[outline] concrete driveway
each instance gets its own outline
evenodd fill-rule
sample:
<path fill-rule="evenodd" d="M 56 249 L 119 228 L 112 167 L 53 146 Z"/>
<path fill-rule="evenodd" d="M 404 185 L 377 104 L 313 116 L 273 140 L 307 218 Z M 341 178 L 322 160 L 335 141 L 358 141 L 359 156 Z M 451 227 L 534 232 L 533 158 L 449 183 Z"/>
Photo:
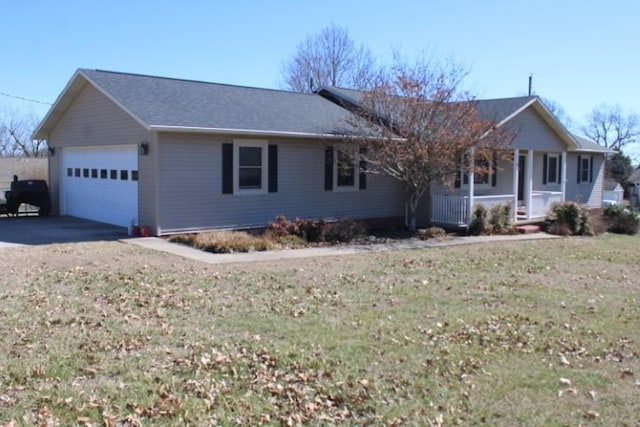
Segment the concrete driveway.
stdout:
<path fill-rule="evenodd" d="M 25 245 L 38 245 L 58 243 L 101 241 L 112 241 L 127 237 L 127 229 L 115 226 L 67 216 L 59 216 L 41 217 L 31 216 L 29 217 L 0 217 L 0 248 L 4 248 Z"/>

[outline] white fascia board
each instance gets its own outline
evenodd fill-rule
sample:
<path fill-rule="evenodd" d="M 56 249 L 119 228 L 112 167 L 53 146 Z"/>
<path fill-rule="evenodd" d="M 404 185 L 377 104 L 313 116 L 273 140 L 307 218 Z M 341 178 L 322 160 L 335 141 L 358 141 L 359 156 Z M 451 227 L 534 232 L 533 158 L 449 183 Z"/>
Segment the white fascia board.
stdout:
<path fill-rule="evenodd" d="M 607 154 L 612 154 L 617 152 L 616 150 L 608 149 L 610 148 L 596 149 L 581 148 L 577 148 L 573 150 L 570 150 L 570 152 L 586 153 Z"/>
<path fill-rule="evenodd" d="M 81 71 L 77 69 L 67 83 L 64 88 L 58 96 L 53 104 L 49 109 L 46 114 L 32 134 L 33 139 L 48 139 L 48 134 L 40 135 L 45 125 L 51 118 L 54 112 L 56 112 L 69 91 L 70 91 L 71 87 L 76 81 Z"/>
<path fill-rule="evenodd" d="M 502 120 L 494 125 L 493 129 L 490 129 L 480 136 L 480 140 L 484 138 L 491 133 L 494 129 L 498 129 L 507 123 L 531 105 L 537 100 L 534 98 L 529 101 L 519 108 Z"/>
<path fill-rule="evenodd" d="M 49 135 L 46 133 L 42 133 L 44 128 L 53 117 L 63 106 L 64 102 L 69 102 L 69 106 L 73 100 L 66 99 L 71 95 L 71 89 L 77 82 L 80 77 L 90 84 L 120 108 L 142 126 L 149 131 L 149 126 L 119 102 L 112 97 L 109 93 L 104 90 L 84 73 L 82 69 L 78 69 L 71 78 L 54 103 L 31 136 L 35 139 L 47 139 Z M 74 98 L 78 94 L 73 94 Z"/>
<path fill-rule="evenodd" d="M 544 111 L 543 118 L 553 129 L 554 127 L 557 132 L 559 132 L 561 137 L 565 137 L 574 147 L 574 149 L 578 149 L 581 145 L 579 143 L 573 135 L 549 110 L 540 99 L 536 96 L 534 100 L 536 105 Z"/>
<path fill-rule="evenodd" d="M 564 125 L 557 120 L 549 111 L 539 99 L 538 97 L 534 97 L 501 121 L 496 126 L 497 129 L 514 118 L 529 107 L 535 104 L 540 107 L 541 107 L 544 113 L 541 115 L 543 120 L 557 132 L 561 139 L 565 141 L 569 146 L 568 148 L 572 151 L 577 151 L 579 145 L 571 133 L 566 129 Z M 487 131 L 481 138 L 487 135 L 491 131 Z"/>
<path fill-rule="evenodd" d="M 537 101 L 533 98 L 511 114 L 505 118 L 497 124 L 496 123 L 496 127 L 500 127 L 515 117 L 523 111 Z"/>
<path fill-rule="evenodd" d="M 79 70 L 79 73 L 89 82 L 100 92 L 120 108 L 139 124 L 147 130 L 150 130 L 150 126 L 142 120 L 127 108 L 114 98 L 106 91 L 103 89 L 86 75 L 82 70 Z"/>

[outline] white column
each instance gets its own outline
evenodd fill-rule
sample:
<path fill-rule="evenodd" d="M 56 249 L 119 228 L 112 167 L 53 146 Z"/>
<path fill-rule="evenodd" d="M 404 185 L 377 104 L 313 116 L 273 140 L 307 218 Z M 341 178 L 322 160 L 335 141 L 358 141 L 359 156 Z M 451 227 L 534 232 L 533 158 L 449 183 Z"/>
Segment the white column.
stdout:
<path fill-rule="evenodd" d="M 519 171 L 519 149 L 515 148 L 514 151 L 513 172 L 512 176 L 513 176 L 512 182 L 513 186 L 513 193 L 514 197 L 513 204 L 513 209 L 512 214 L 514 223 L 517 222 L 518 199 Z"/>
<path fill-rule="evenodd" d="M 475 149 L 472 147 L 469 152 L 470 159 L 469 162 L 469 170 L 468 177 L 469 175 L 468 198 L 468 207 L 467 224 L 467 228 L 470 225 L 473 213 L 474 203 L 474 179 L 475 157 Z"/>
<path fill-rule="evenodd" d="M 525 181 L 525 188 L 526 212 L 526 219 L 529 220 L 531 219 L 532 202 L 533 194 L 533 176 L 534 154 L 533 150 L 528 150 L 527 155 L 527 161 Z"/>
<path fill-rule="evenodd" d="M 560 158 L 561 166 L 561 188 L 562 196 L 561 200 L 563 203 L 566 199 L 566 193 L 567 171 L 567 153 L 568 152 L 564 151 L 561 154 L 561 160 Z"/>

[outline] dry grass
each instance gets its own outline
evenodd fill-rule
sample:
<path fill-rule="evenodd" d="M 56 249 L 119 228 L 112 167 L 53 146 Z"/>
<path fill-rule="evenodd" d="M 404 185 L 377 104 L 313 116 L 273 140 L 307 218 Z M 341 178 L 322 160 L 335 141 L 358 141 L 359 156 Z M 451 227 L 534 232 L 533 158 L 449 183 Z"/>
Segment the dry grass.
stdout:
<path fill-rule="evenodd" d="M 118 243 L 63 245 L 4 250 L 0 259 L 0 388 L 0 425 L 396 425 L 540 425 L 631 426 L 640 424 L 640 351 L 640 266 L 637 262 L 640 237 L 605 235 L 600 237 L 521 242 L 238 265 L 208 266 Z"/>
<path fill-rule="evenodd" d="M 168 241 L 188 245 L 201 250 L 214 253 L 236 253 L 241 252 L 264 251 L 271 249 L 273 245 L 271 241 L 264 237 L 252 235 L 245 232 L 237 231 L 215 231 L 203 233 L 174 235 L 170 237 Z"/>

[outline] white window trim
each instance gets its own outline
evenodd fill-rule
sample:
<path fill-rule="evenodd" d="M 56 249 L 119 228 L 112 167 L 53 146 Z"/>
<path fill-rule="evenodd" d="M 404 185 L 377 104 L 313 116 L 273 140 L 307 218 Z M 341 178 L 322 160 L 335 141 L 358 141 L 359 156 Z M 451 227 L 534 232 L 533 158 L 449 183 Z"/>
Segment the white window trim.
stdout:
<path fill-rule="evenodd" d="M 268 141 L 262 140 L 234 139 L 233 144 L 233 180 L 234 194 L 243 195 L 252 195 L 267 194 L 268 190 Z M 261 184 L 261 188 L 257 189 L 241 189 L 239 183 L 239 151 L 241 147 L 258 147 L 262 149 Z"/>
<path fill-rule="evenodd" d="M 494 172 L 493 160 L 493 155 L 489 161 L 488 175 L 486 175 L 487 183 L 480 183 L 474 182 L 474 188 L 492 188 L 492 176 Z M 465 174 L 470 182 L 470 174 L 463 169 L 459 172 L 460 180 L 460 188 L 468 188 L 470 184 L 469 182 L 465 184 Z M 474 172 L 474 181 L 477 174 Z M 466 158 L 463 158 L 463 162 L 467 160 Z"/>
<path fill-rule="evenodd" d="M 359 151 L 357 145 L 349 144 L 335 144 L 333 151 L 333 192 L 351 192 L 359 190 L 359 177 L 360 173 L 359 162 Z M 338 156 L 339 151 L 353 151 L 354 173 L 354 184 L 351 186 L 338 186 Z"/>
<path fill-rule="evenodd" d="M 559 184 L 560 183 L 558 178 L 560 174 L 559 175 L 560 169 L 560 156 L 557 154 L 547 154 L 547 158 L 546 173 L 547 171 L 546 181 L 547 185 Z M 555 171 L 556 178 L 553 182 L 549 178 L 549 174 L 551 170 L 550 163 L 550 159 L 555 157 L 556 161 L 556 166 Z"/>

